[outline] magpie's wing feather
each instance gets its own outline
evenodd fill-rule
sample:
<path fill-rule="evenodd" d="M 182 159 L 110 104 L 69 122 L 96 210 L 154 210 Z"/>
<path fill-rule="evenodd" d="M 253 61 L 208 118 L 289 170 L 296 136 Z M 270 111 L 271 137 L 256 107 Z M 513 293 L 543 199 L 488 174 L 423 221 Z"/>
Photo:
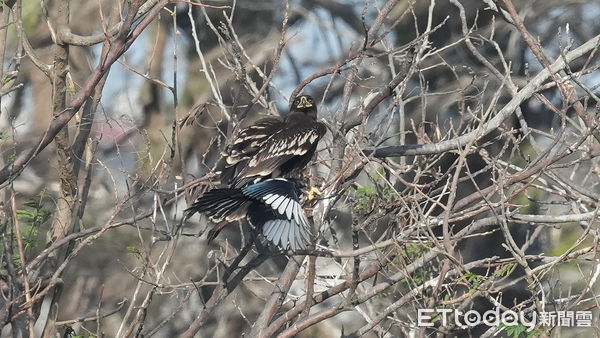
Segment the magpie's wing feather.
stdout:
<path fill-rule="evenodd" d="M 274 196 L 277 195 L 283 195 L 289 197 L 293 199 L 298 199 L 296 190 L 296 186 L 294 182 L 286 179 L 277 178 L 275 179 L 271 179 L 259 182 L 241 189 L 242 192 L 245 196 L 256 199 L 270 199 L 265 197 L 268 195 Z"/>
<path fill-rule="evenodd" d="M 310 244 L 311 226 L 307 218 L 299 201 L 295 183 L 284 179 L 270 179 L 241 189 L 243 194 L 250 198 L 260 200 L 274 212 L 280 216 L 275 219 L 267 220 L 262 227 L 263 234 L 271 241 L 280 246 L 287 249 L 290 248 L 294 250 L 304 249 Z"/>
<path fill-rule="evenodd" d="M 294 219 L 289 220 L 287 219 L 273 219 L 265 222 L 263 226 L 263 234 L 268 240 L 285 249 L 291 249 L 295 251 L 302 249 L 306 249 L 310 243 L 310 236 L 311 232 L 310 229 L 299 225 Z"/>

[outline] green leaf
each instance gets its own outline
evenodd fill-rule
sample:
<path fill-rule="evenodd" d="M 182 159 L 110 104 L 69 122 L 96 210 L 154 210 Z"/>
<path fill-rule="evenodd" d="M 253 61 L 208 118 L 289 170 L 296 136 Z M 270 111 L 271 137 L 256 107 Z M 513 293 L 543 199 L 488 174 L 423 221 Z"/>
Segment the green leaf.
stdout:
<path fill-rule="evenodd" d="M 470 285 L 469 290 L 474 290 L 481 286 L 486 279 L 486 276 L 479 275 L 471 272 L 466 272 L 466 273 L 460 276 L 458 280 L 466 282 Z"/>
<path fill-rule="evenodd" d="M 14 265 L 17 267 L 21 267 L 21 258 L 19 254 L 15 253 L 12 256 L 12 260 Z"/>
<path fill-rule="evenodd" d="M 525 326 L 521 325 L 517 325 L 513 326 L 507 326 L 505 330 L 512 338 L 517 338 L 526 330 Z"/>
<path fill-rule="evenodd" d="M 510 263 L 502 265 L 493 273 L 497 276 L 504 277 L 509 275 L 512 271 L 516 264 L 514 263 Z"/>
<path fill-rule="evenodd" d="M 127 248 L 126 248 L 129 253 L 137 254 L 141 254 L 141 250 L 137 247 L 135 246 L 127 246 Z"/>
<path fill-rule="evenodd" d="M 542 335 L 544 331 L 540 329 L 535 329 L 527 332 L 527 327 L 521 324 L 508 326 L 504 324 L 501 324 L 500 327 L 504 329 L 509 336 L 513 338 L 522 338 L 520 337 L 531 338 L 538 337 Z"/>

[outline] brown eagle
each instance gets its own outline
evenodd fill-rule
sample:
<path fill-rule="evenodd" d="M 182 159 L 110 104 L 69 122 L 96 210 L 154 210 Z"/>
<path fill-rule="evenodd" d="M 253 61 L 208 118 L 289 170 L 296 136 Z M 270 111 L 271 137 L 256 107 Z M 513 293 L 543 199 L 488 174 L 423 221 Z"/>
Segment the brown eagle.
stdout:
<path fill-rule="evenodd" d="M 284 117 L 269 117 L 259 120 L 252 125 L 239 131 L 234 137 L 223 153 L 225 164 L 221 174 L 221 182 L 232 187 L 240 188 L 250 183 L 270 178 L 282 177 L 286 178 L 299 176 L 301 172 L 312 158 L 319 141 L 326 132 L 326 126 L 317 120 L 317 108 L 313 98 L 307 95 L 301 95 L 294 100 L 289 113 Z"/>
<path fill-rule="evenodd" d="M 265 238 L 282 248 L 295 250 L 306 249 L 310 243 L 311 227 L 302 207 L 301 198 L 304 184 L 300 178 L 302 172 L 313 156 L 319 141 L 326 132 L 325 125 L 317 121 L 317 108 L 312 97 L 303 94 L 295 99 L 288 114 L 284 117 L 270 117 L 262 119 L 235 134 L 232 140 L 223 153 L 224 167 L 221 172 L 221 183 L 228 187 L 210 190 L 196 200 L 187 211 L 188 216 L 196 212 L 205 213 L 216 224 L 209 234 L 210 241 L 229 223 L 240 218 L 247 218 L 253 227 L 260 230 Z"/>

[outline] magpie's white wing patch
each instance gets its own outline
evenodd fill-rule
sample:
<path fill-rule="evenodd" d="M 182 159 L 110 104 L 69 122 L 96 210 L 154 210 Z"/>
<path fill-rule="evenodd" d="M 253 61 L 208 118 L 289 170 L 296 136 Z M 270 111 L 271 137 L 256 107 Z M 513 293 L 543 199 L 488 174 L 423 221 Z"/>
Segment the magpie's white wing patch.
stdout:
<path fill-rule="evenodd" d="M 301 204 L 297 201 L 291 197 L 280 194 L 267 194 L 262 197 L 263 201 L 274 210 L 278 212 L 281 216 L 285 216 L 289 220 L 293 219 L 299 224 L 306 225 L 310 224 L 303 211 Z"/>
<path fill-rule="evenodd" d="M 295 251 L 308 248 L 306 247 L 310 242 L 310 229 L 302 226 L 293 219 L 289 220 L 285 219 L 274 219 L 266 222 L 263 226 L 263 234 L 268 240 L 285 249 L 291 249 Z"/>
<path fill-rule="evenodd" d="M 253 200 L 263 203 L 259 208 L 249 210 L 251 216 L 251 222 L 260 227 L 264 236 L 270 241 L 279 246 L 285 249 L 291 249 L 295 250 L 306 249 L 311 242 L 311 226 L 304 211 L 302 206 L 298 200 L 298 186 L 294 182 L 281 178 L 275 178 L 256 183 L 241 189 L 243 195 Z"/>
<path fill-rule="evenodd" d="M 264 202 L 267 204 L 271 205 L 279 195 L 269 193 L 263 197 Z"/>
<path fill-rule="evenodd" d="M 262 197 L 264 203 L 286 219 L 276 219 L 267 221 L 263 226 L 263 233 L 267 239 L 280 246 L 286 249 L 291 248 L 292 250 L 305 249 L 310 242 L 311 226 L 304 212 L 300 203 L 292 198 L 284 195 L 270 193 Z"/>

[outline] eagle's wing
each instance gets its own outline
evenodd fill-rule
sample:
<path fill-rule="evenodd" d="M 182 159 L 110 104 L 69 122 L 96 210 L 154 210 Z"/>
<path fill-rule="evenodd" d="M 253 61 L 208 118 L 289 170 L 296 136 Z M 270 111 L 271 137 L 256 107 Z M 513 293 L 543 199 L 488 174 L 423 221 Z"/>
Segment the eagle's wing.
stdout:
<path fill-rule="evenodd" d="M 257 176 L 268 176 L 280 168 L 285 163 L 292 158 L 298 156 L 307 156 L 312 157 L 319 139 L 324 135 L 326 131 L 325 127 L 320 123 L 317 122 L 289 129 L 282 129 L 273 134 L 258 151 L 256 155 L 252 156 L 245 167 L 241 170 L 237 176 L 237 180 Z"/>
<path fill-rule="evenodd" d="M 235 135 L 223 154 L 224 157 L 228 166 L 234 165 L 255 155 L 264 145 L 267 140 L 283 126 L 283 119 L 276 117 L 268 117 L 257 121 L 252 125 L 251 125 L 241 130 Z"/>

